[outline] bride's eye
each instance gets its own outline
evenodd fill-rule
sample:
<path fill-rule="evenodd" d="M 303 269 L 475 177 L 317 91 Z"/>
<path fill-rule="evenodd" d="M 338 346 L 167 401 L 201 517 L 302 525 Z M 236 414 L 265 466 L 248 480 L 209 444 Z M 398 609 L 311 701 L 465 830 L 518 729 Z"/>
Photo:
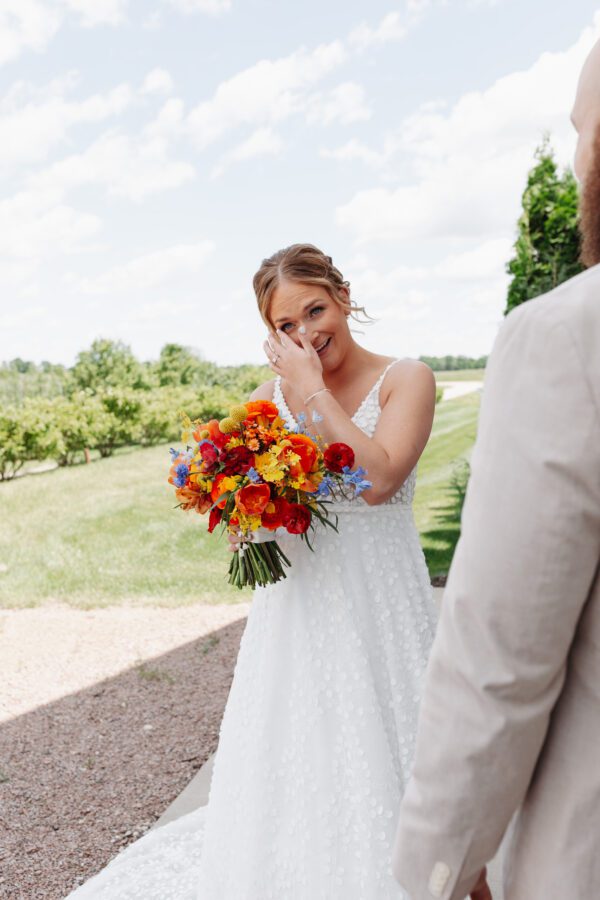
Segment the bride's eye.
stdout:
<path fill-rule="evenodd" d="M 314 313 L 317 313 L 323 310 L 325 308 L 322 306 L 316 306 L 311 309 L 311 314 L 310 312 L 311 317 Z"/>
<path fill-rule="evenodd" d="M 291 323 L 284 323 L 284 324 L 280 326 L 280 330 L 287 333 L 293 326 Z"/>

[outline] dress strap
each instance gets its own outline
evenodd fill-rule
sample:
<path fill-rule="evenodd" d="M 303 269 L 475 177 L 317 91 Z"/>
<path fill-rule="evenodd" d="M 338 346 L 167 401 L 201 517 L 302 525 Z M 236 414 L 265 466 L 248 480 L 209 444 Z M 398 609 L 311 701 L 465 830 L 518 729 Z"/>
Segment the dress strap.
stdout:
<path fill-rule="evenodd" d="M 381 374 L 378 380 L 371 390 L 374 392 L 380 388 L 387 373 L 396 363 L 400 361 L 399 359 L 394 359 L 384 370 Z"/>
<path fill-rule="evenodd" d="M 278 408 L 280 413 L 289 427 L 297 427 L 297 423 L 288 406 L 281 385 L 281 376 L 277 375 L 274 380 L 273 395 L 273 401 Z"/>

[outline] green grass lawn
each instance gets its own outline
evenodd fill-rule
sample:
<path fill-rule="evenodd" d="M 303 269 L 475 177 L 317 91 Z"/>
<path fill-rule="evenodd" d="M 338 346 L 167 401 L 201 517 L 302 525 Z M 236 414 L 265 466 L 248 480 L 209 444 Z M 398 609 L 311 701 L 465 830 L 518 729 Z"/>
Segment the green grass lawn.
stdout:
<path fill-rule="evenodd" d="M 175 497 L 166 480 L 169 462 L 167 446 L 144 449 L 133 449 L 94 463 L 30 475 L 0 484 L 0 607 L 32 606 L 58 600 L 81 608 L 124 603 L 174 606 L 201 602 L 233 602 L 250 599 L 249 591 L 238 592 L 225 583 L 230 556 L 225 540 L 206 534 L 206 519 L 174 509 Z M 438 405 L 432 437 L 420 464 L 415 513 L 432 574 L 447 570 L 458 531 L 458 523 L 445 521 L 452 516 L 453 499 L 450 487 L 454 462 L 469 451 L 474 438 L 479 398 L 474 394 Z"/>
<path fill-rule="evenodd" d="M 478 392 L 437 405 L 432 435 L 419 464 L 416 493 L 414 503 L 415 517 L 431 576 L 444 574 L 448 571 L 460 530 L 456 495 L 452 488 L 453 475 L 463 460 L 468 459 L 475 439 L 480 400 Z"/>

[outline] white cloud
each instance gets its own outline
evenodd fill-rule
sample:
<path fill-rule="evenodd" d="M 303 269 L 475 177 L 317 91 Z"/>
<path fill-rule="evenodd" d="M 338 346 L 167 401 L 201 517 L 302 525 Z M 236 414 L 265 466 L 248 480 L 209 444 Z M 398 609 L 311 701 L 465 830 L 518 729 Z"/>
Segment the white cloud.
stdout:
<path fill-rule="evenodd" d="M 45 318 L 47 311 L 45 307 L 37 305 L 35 306 L 15 309 L 10 312 L 0 315 L 0 329 L 15 329 L 27 327 L 31 327 L 39 320 Z"/>
<path fill-rule="evenodd" d="M 295 113 L 305 111 L 307 104 L 307 92 L 328 74 L 340 66 L 348 56 L 341 40 L 316 47 L 312 52 L 302 49 L 276 60 L 262 60 L 235 75 L 219 85 L 212 99 L 201 103 L 192 110 L 187 121 L 189 130 L 198 146 L 204 148 L 231 130 L 243 125 L 264 126 L 280 122 Z"/>
<path fill-rule="evenodd" d="M 343 162 L 348 162 L 359 161 L 369 166 L 376 168 L 381 168 L 388 158 L 388 153 L 385 148 L 381 151 L 377 151 L 372 149 L 356 138 L 353 138 L 344 144 L 336 148 L 322 148 L 319 152 L 321 157 Z"/>
<path fill-rule="evenodd" d="M 365 49 L 370 46 L 404 39 L 408 32 L 408 26 L 398 11 L 393 11 L 385 16 L 379 24 L 374 28 L 366 23 L 362 23 L 351 32 L 348 37 L 348 43 L 360 50 Z"/>
<path fill-rule="evenodd" d="M 85 27 L 94 27 L 100 25 L 120 25 L 125 19 L 125 14 L 128 4 L 128 0 L 61 0 L 62 4 L 71 12 L 78 14 L 81 24 Z"/>
<path fill-rule="evenodd" d="M 153 137 L 143 134 L 137 137 L 109 132 L 96 139 L 84 152 L 64 158 L 29 180 L 30 187 L 52 189 L 63 193 L 85 184 L 98 184 L 107 188 L 110 193 L 138 201 L 151 194 L 178 187 L 195 176 L 195 169 L 190 163 L 170 159 L 168 143 L 163 137 Z"/>
<path fill-rule="evenodd" d="M 79 289 L 87 293 L 125 293 L 148 290 L 166 282 L 171 282 L 182 276 L 199 271 L 214 251 L 215 247 L 213 241 L 205 240 L 192 244 L 181 244 L 139 256 L 122 265 L 115 267 L 94 279 L 86 279 L 79 284 Z"/>
<path fill-rule="evenodd" d="M 317 92 L 308 96 L 306 102 L 306 118 L 309 124 L 329 125 L 335 122 L 346 124 L 370 118 L 371 112 L 367 105 L 365 92 L 362 86 L 353 82 L 345 82 L 326 92 Z"/>
<path fill-rule="evenodd" d="M 505 263 L 511 255 L 513 242 L 510 238 L 499 238 L 487 241 L 471 249 L 451 254 L 444 259 L 434 268 L 433 273 L 437 278 L 448 280 L 471 281 L 484 281 L 496 278 L 504 279 L 505 273 Z"/>
<path fill-rule="evenodd" d="M 249 138 L 242 142 L 225 155 L 219 163 L 213 170 L 212 174 L 213 178 L 221 176 L 227 168 L 232 164 L 260 156 L 279 154 L 283 148 L 284 144 L 282 138 L 270 128 L 260 128 L 253 132 Z"/>
<path fill-rule="evenodd" d="M 128 0 L 48 0 L 2 0 L 0 7 L 0 65 L 15 60 L 26 50 L 43 51 L 58 32 L 69 14 L 76 15 L 80 24 L 85 27 L 93 27 L 106 24 L 117 25 L 124 21 Z"/>
<path fill-rule="evenodd" d="M 574 142 L 569 115 L 579 71 L 584 58 L 600 31 L 600 14 L 593 28 L 586 29 L 575 44 L 563 52 L 545 53 L 526 71 L 516 72 L 499 79 L 485 91 L 467 93 L 448 110 L 425 108 L 405 120 L 398 132 L 395 165 L 405 171 L 413 170 L 414 176 L 409 183 L 394 188 L 378 186 L 358 193 L 337 211 L 337 222 L 354 232 L 357 242 L 419 238 L 502 238 L 513 234 L 526 172 L 532 163 L 534 149 L 546 129 L 551 131 L 559 159 L 569 161 Z"/>
<path fill-rule="evenodd" d="M 15 60 L 25 48 L 39 52 L 43 50 L 55 35 L 60 26 L 61 18 L 56 9 L 40 0 L 3 0 L 0 9 L 0 64 Z"/>
<path fill-rule="evenodd" d="M 231 0 L 166 0 L 170 5 L 185 14 L 190 14 L 199 12 L 215 16 L 229 11 L 231 7 Z"/>
<path fill-rule="evenodd" d="M 167 94 L 171 92 L 173 88 L 173 79 L 169 72 L 162 68 L 156 68 L 147 73 L 141 88 L 142 94 Z"/>
<path fill-rule="evenodd" d="M 57 253 L 64 254 L 74 253 L 87 248 L 90 238 L 99 232 L 101 225 L 100 219 L 93 214 L 81 212 L 61 202 L 54 191 L 27 191 L 21 192 L 10 198 L 0 201 L 0 254 L 10 260 L 25 260 L 33 267 L 44 259 L 53 259 Z"/>
<path fill-rule="evenodd" d="M 103 94 L 96 94 L 80 101 L 67 99 L 63 94 L 73 85 L 73 78 L 54 81 L 39 97 L 31 87 L 21 82 L 15 84 L 0 101 L 0 133 L 7 136 L 0 144 L 0 168 L 25 165 L 45 160 L 52 149 L 66 141 L 69 131 L 73 126 L 83 123 L 96 123 L 122 114 L 133 103 L 133 92 L 128 85 L 122 84 Z"/>

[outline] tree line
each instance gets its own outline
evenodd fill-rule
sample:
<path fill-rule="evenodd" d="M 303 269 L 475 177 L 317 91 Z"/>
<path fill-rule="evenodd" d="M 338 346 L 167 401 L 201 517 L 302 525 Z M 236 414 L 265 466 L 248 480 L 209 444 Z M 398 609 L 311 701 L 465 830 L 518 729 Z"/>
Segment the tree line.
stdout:
<path fill-rule="evenodd" d="M 0 365 L 0 480 L 12 478 L 28 461 L 53 459 L 61 466 L 73 464 L 91 450 L 108 457 L 119 447 L 132 444 L 149 445 L 179 439 L 179 410 L 184 409 L 194 418 L 220 417 L 229 406 L 250 393 L 272 374 L 266 366 L 247 365 L 224 367 L 206 361 L 189 348 L 173 343 L 164 345 L 156 362 L 139 362 L 129 347 L 118 341 L 99 339 L 79 355 L 73 368 L 44 362 L 39 365 L 19 359 Z M 578 187 L 570 168 L 560 172 L 547 136 L 535 152 L 535 159 L 523 193 L 513 257 L 505 266 L 510 275 L 505 314 L 522 303 L 548 291 L 582 271 L 578 222 Z M 434 371 L 484 368 L 488 357 L 442 356 L 420 356 Z"/>
<path fill-rule="evenodd" d="M 44 363 L 39 365 L 19 359 L 0 365 L 0 481 L 14 477 L 27 462 L 53 460 L 60 466 L 71 465 L 83 459 L 90 450 L 108 458 L 117 448 L 129 445 L 145 446 L 178 440 L 180 436 L 180 410 L 184 410 L 194 418 L 219 418 L 228 407 L 246 397 L 261 383 L 270 377 L 270 370 L 264 365 L 219 366 L 204 360 L 192 350 L 177 344 L 165 344 L 156 362 L 139 362 L 126 344 L 98 338 L 88 350 L 81 352 L 72 368 Z"/>

